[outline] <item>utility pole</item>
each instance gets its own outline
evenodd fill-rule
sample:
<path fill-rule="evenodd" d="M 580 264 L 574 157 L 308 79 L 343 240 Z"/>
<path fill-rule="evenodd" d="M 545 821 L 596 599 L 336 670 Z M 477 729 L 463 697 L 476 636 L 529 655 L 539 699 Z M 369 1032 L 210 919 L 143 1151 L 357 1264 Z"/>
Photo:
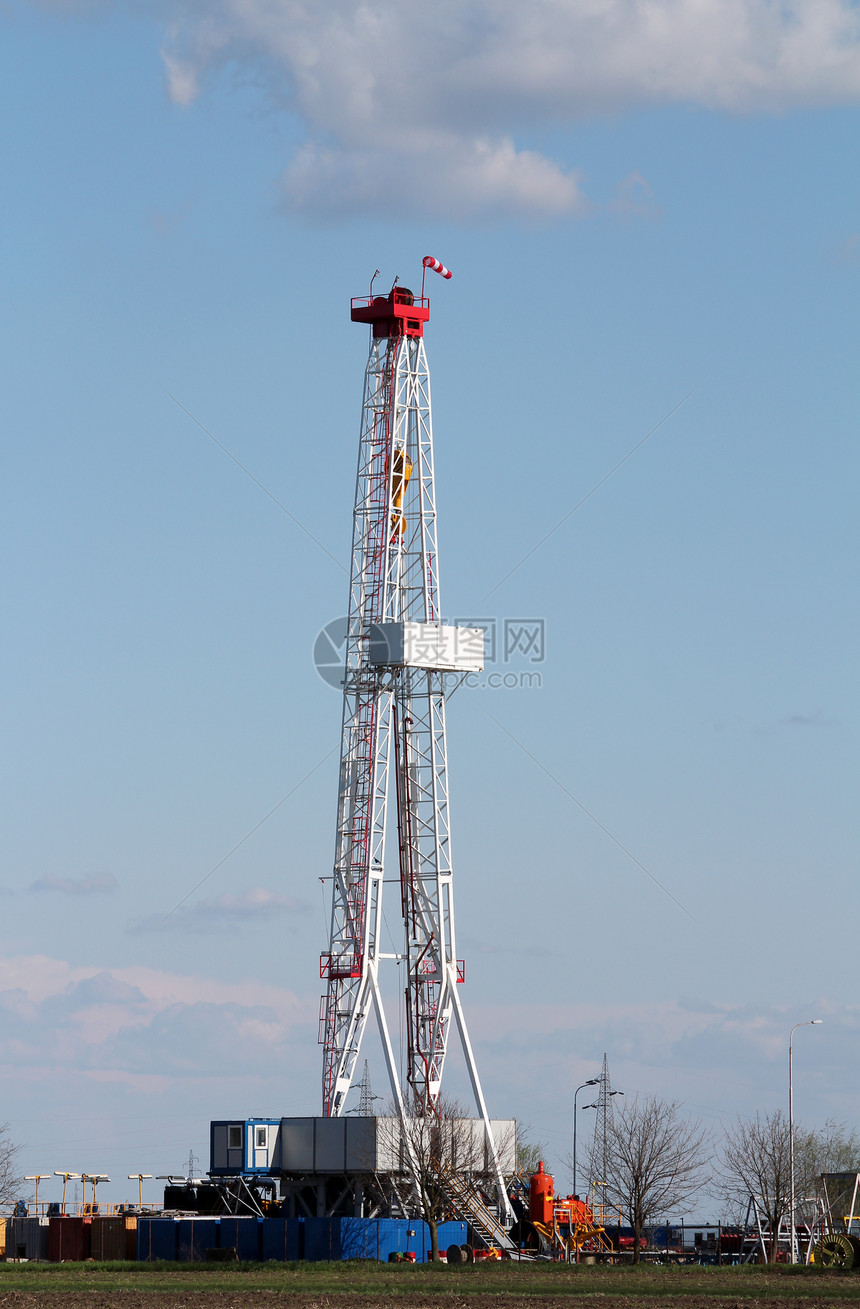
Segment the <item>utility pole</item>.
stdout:
<path fill-rule="evenodd" d="M 824 1020 L 807 1020 L 796 1024 L 790 1029 L 789 1044 L 789 1137 L 790 1171 L 790 1260 L 792 1264 L 797 1263 L 797 1249 L 795 1215 L 795 1180 L 794 1147 L 793 1084 L 792 1041 L 794 1032 L 800 1027 L 807 1025 L 820 1025 Z"/>
<path fill-rule="evenodd" d="M 598 1084 L 598 1079 L 594 1078 L 589 1080 L 577 1087 L 574 1093 L 573 1108 L 573 1144 L 572 1167 L 572 1191 L 575 1196 L 577 1193 L 577 1097 L 579 1092 L 586 1087 Z"/>

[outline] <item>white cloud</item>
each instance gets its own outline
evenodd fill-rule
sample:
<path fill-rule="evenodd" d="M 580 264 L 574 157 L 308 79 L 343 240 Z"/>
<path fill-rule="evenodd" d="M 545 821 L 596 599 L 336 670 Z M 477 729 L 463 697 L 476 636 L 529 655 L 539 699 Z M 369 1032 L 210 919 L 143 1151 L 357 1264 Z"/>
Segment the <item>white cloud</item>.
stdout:
<path fill-rule="evenodd" d="M 199 95 L 199 86 L 197 74 L 193 67 L 172 57 L 168 50 L 163 49 L 161 52 L 165 67 L 168 93 L 173 103 L 184 106 L 189 104 Z"/>
<path fill-rule="evenodd" d="M 578 176 L 514 142 L 521 133 L 638 106 L 680 103 L 738 112 L 855 102 L 860 94 L 860 10 L 848 0 L 560 0 L 472 0 L 441 0 L 433 12 L 388 0 L 218 0 L 203 7 L 188 0 L 174 0 L 163 54 L 170 96 L 185 106 L 199 94 L 208 72 L 228 66 L 252 67 L 277 104 L 301 118 L 308 136 L 284 175 L 287 206 L 316 218 L 385 211 L 470 220 L 479 217 L 552 218 L 584 212 Z"/>
<path fill-rule="evenodd" d="M 794 1015 L 774 1006 L 684 1002 L 672 998 L 601 1002 L 577 995 L 570 1005 L 557 997 L 539 1006 L 524 1002 L 500 1007 L 477 1006 L 468 1013 L 479 1046 L 484 1087 L 505 1088 L 501 1105 L 495 1090 L 493 1112 L 507 1113 L 505 1102 L 529 1106 L 530 1119 L 560 1132 L 559 1156 L 569 1150 L 570 1100 L 559 1096 L 559 1087 L 571 1088 L 598 1074 L 603 1051 L 608 1052 L 613 1085 L 631 1097 L 639 1093 L 654 1093 L 685 1102 L 691 1111 L 713 1124 L 781 1103 L 788 1038 Z M 809 1006 L 809 1012 L 824 1018 L 830 1042 L 817 1046 L 815 1068 L 806 1065 L 803 1121 L 821 1121 L 829 1114 L 843 1118 L 845 1093 L 854 1076 L 856 1032 L 860 1029 L 860 1008 L 821 997 Z"/>
<path fill-rule="evenodd" d="M 111 894 L 119 887 L 116 878 L 108 872 L 77 877 L 66 877 L 53 874 L 45 874 L 30 885 L 30 892 L 54 892 L 75 896 L 87 896 L 97 894 Z"/>
<path fill-rule="evenodd" d="M 196 972 L 184 974 L 136 965 L 104 968 L 43 956 L 0 957 L 0 1056 L 9 1073 L 6 1116 L 20 1121 L 21 1139 L 33 1141 L 28 1171 L 48 1171 L 72 1145 L 84 1155 L 80 1127 L 92 1114 L 92 1151 L 100 1170 L 109 1171 L 102 1119 L 113 1117 L 119 1175 L 142 1167 L 149 1172 L 169 1171 L 167 1166 L 148 1166 L 173 1144 L 180 1159 L 189 1139 L 204 1139 L 208 1119 L 229 1113 L 314 1113 L 318 1105 L 320 1058 L 316 1041 L 319 992 L 301 995 L 270 980 L 225 981 L 218 973 L 219 952 L 200 951 Z M 625 1002 L 588 998 L 588 988 L 573 984 L 569 1001 L 560 982 L 539 999 L 501 997 L 466 1007 L 490 1111 L 501 1117 L 519 1113 L 532 1123 L 556 1164 L 570 1151 L 571 1089 L 598 1073 L 603 1052 L 608 1052 L 613 1085 L 629 1096 L 649 1092 L 680 1099 L 712 1125 L 782 1103 L 788 1031 L 798 1015 L 783 1008 L 636 996 Z M 806 1012 L 826 1019 L 802 1060 L 800 1121 L 813 1125 L 829 1115 L 853 1121 L 860 1008 L 841 1000 L 811 999 Z M 453 1037 L 446 1077 L 450 1091 L 470 1101 L 468 1080 Z M 377 1090 L 384 1085 L 378 1043 L 370 1027 L 364 1049 Z M 134 1095 L 165 1098 L 156 1107 Z M 588 1115 L 579 1124 L 588 1133 Z"/>
<path fill-rule="evenodd" d="M 283 195 L 288 209 L 318 218 L 339 219 L 358 212 L 405 218 L 418 211 L 456 221 L 495 215 L 531 220 L 577 214 L 587 207 L 577 175 L 566 172 L 534 151 L 517 151 L 509 138 L 462 141 L 452 138 L 439 146 L 424 149 L 421 169 L 408 177 L 408 185 L 404 186 L 404 160 L 399 152 L 335 149 L 308 143 L 299 151 L 283 177 Z"/>
<path fill-rule="evenodd" d="M 53 1077 L 75 1069 L 109 1081 L 153 1073 L 162 1078 L 184 1073 L 195 1076 L 211 1073 L 233 1061 L 274 1060 L 280 1068 L 294 1030 L 313 1030 L 317 1001 L 302 1001 L 287 989 L 254 981 L 223 983 L 209 976 L 173 974 L 137 967 L 107 969 L 77 966 L 41 955 L 0 959 L 0 1023 L 4 1063 L 31 1070 L 41 1068 L 49 1049 Z"/>
<path fill-rule="evenodd" d="M 155 913 L 133 923 L 130 928 L 136 932 L 176 930 L 206 933 L 231 929 L 241 922 L 267 920 L 276 916 L 305 914 L 308 906 L 304 902 L 261 887 L 254 887 L 239 893 L 225 893 L 210 899 L 192 900 L 166 916 L 162 913 Z"/>

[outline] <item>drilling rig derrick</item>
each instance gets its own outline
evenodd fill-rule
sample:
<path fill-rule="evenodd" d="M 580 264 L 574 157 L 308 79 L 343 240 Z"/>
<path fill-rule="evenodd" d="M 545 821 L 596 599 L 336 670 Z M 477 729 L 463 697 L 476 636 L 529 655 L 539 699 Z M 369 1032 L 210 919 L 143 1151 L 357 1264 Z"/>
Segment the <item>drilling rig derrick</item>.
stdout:
<path fill-rule="evenodd" d="M 351 320 L 370 326 L 370 347 L 365 377 L 355 501 L 349 607 L 343 690 L 343 721 L 330 934 L 319 972 L 328 985 L 320 1010 L 320 1042 L 323 1046 L 323 1115 L 339 1117 L 354 1079 L 367 1020 L 375 1012 L 394 1103 L 400 1113 L 436 1112 L 452 1024 L 456 1026 L 501 1195 L 504 1189 L 491 1127 L 458 991 L 465 972 L 456 952 L 445 714 L 447 674 L 480 671 L 483 666 L 483 630 L 447 625 L 441 617 L 429 369 L 422 338 L 431 310 L 423 294 L 395 284 L 387 296 L 372 295 L 352 300 Z M 403 943 L 396 954 L 381 951 L 384 869 L 390 800 L 394 810 L 399 885 Z M 396 959 L 402 967 L 407 1041 L 405 1086 L 401 1082 L 382 1001 L 379 964 Z M 450 272 L 428 256 L 423 266 L 450 278 Z"/>

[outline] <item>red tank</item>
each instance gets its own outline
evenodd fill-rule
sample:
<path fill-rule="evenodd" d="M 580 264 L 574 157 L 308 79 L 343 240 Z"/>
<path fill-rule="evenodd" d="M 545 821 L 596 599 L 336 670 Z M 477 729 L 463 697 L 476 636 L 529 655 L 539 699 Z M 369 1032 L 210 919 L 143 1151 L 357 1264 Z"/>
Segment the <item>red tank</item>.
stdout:
<path fill-rule="evenodd" d="M 538 1171 L 530 1178 L 529 1193 L 529 1219 L 533 1222 L 539 1222 L 548 1226 L 552 1226 L 553 1216 L 553 1177 L 544 1171 L 543 1161 L 539 1161 Z"/>

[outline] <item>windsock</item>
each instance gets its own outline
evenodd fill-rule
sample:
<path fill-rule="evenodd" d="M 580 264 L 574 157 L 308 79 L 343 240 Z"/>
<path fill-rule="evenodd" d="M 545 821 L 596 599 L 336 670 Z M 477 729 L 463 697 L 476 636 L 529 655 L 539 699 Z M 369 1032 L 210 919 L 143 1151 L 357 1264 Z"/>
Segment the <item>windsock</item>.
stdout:
<path fill-rule="evenodd" d="M 426 256 L 423 260 L 423 266 L 436 272 L 446 279 L 451 279 L 452 275 L 451 271 L 446 268 L 440 261 L 431 256 Z"/>

